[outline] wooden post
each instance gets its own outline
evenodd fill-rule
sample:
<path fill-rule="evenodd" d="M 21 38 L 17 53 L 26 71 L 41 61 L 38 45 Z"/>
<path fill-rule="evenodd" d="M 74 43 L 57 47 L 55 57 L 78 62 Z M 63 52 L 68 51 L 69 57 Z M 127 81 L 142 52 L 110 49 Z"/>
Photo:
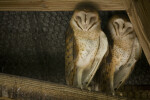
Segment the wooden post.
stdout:
<path fill-rule="evenodd" d="M 138 38 L 142 47 L 146 57 L 150 65 L 150 1 L 148 0 L 122 0 L 122 2 L 130 19 L 136 32 Z"/>

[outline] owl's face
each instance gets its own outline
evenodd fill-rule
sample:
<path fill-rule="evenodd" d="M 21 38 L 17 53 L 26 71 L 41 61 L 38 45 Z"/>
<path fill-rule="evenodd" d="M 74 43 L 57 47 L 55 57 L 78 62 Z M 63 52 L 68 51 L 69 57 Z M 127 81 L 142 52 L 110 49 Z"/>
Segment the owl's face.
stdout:
<path fill-rule="evenodd" d="M 109 24 L 109 28 L 112 36 L 112 38 L 114 38 L 118 36 L 120 36 L 130 38 L 132 39 L 134 36 L 134 32 L 132 24 L 128 21 L 124 19 L 117 16 L 116 16 L 113 18 L 112 19 Z M 131 33 L 133 34 L 130 34 Z"/>
<path fill-rule="evenodd" d="M 76 11 L 75 11 L 72 17 L 70 22 L 71 26 L 72 27 L 74 31 L 78 31 L 83 32 L 92 31 L 96 29 L 100 29 L 100 21 L 99 17 L 98 12 L 94 11 L 82 10 L 78 10 Z"/>

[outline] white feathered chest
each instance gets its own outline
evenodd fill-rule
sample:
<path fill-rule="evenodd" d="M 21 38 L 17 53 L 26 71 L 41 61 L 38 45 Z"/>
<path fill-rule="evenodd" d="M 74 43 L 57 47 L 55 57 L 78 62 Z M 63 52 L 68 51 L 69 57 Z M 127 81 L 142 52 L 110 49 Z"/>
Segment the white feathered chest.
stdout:
<path fill-rule="evenodd" d="M 79 51 L 77 57 L 76 66 L 79 67 L 87 67 L 87 68 L 91 66 L 91 61 L 92 63 L 97 52 L 99 45 L 99 38 L 93 40 L 91 39 L 87 39 L 86 37 L 86 39 L 79 37 L 75 37 L 76 41 L 76 45 L 78 46 Z"/>

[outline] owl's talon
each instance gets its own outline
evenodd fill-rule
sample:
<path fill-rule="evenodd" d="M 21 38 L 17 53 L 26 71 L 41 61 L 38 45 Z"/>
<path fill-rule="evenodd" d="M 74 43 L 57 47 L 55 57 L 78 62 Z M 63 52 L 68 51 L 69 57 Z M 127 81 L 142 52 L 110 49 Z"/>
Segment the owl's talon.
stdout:
<path fill-rule="evenodd" d="M 83 90 L 83 86 L 79 87 L 82 89 L 80 90 Z"/>
<path fill-rule="evenodd" d="M 120 93 L 119 96 L 123 96 L 123 93 Z"/>
<path fill-rule="evenodd" d="M 78 89 L 79 87 L 82 91 L 83 90 L 83 86 L 79 86 L 78 84 Z"/>
<path fill-rule="evenodd" d="M 87 87 L 88 91 L 92 92 L 90 91 L 92 90 L 91 87 Z"/>
<path fill-rule="evenodd" d="M 115 96 L 115 92 L 112 92 L 111 95 L 114 96 Z"/>

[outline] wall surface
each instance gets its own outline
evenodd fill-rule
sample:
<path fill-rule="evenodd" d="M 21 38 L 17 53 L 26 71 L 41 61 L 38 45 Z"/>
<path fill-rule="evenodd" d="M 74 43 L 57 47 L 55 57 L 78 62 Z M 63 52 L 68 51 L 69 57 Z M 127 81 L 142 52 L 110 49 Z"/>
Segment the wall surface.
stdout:
<path fill-rule="evenodd" d="M 65 41 L 65 33 L 69 24 L 69 21 L 72 15 L 72 12 L 0 12 L 0 72 L 6 73 L 23 76 L 54 82 L 60 83 L 61 84 L 65 84 L 64 68 L 64 63 Z M 143 54 L 140 60 L 137 64 L 131 76 L 127 82 L 126 84 L 130 84 L 145 85 L 149 84 L 150 86 L 150 68 L 148 64 L 144 55 L 145 54 Z M 119 13 L 124 14 L 124 12 L 100 12 L 100 14 L 102 21 L 102 28 L 107 34 L 107 28 L 106 30 L 108 19 L 114 14 Z"/>

